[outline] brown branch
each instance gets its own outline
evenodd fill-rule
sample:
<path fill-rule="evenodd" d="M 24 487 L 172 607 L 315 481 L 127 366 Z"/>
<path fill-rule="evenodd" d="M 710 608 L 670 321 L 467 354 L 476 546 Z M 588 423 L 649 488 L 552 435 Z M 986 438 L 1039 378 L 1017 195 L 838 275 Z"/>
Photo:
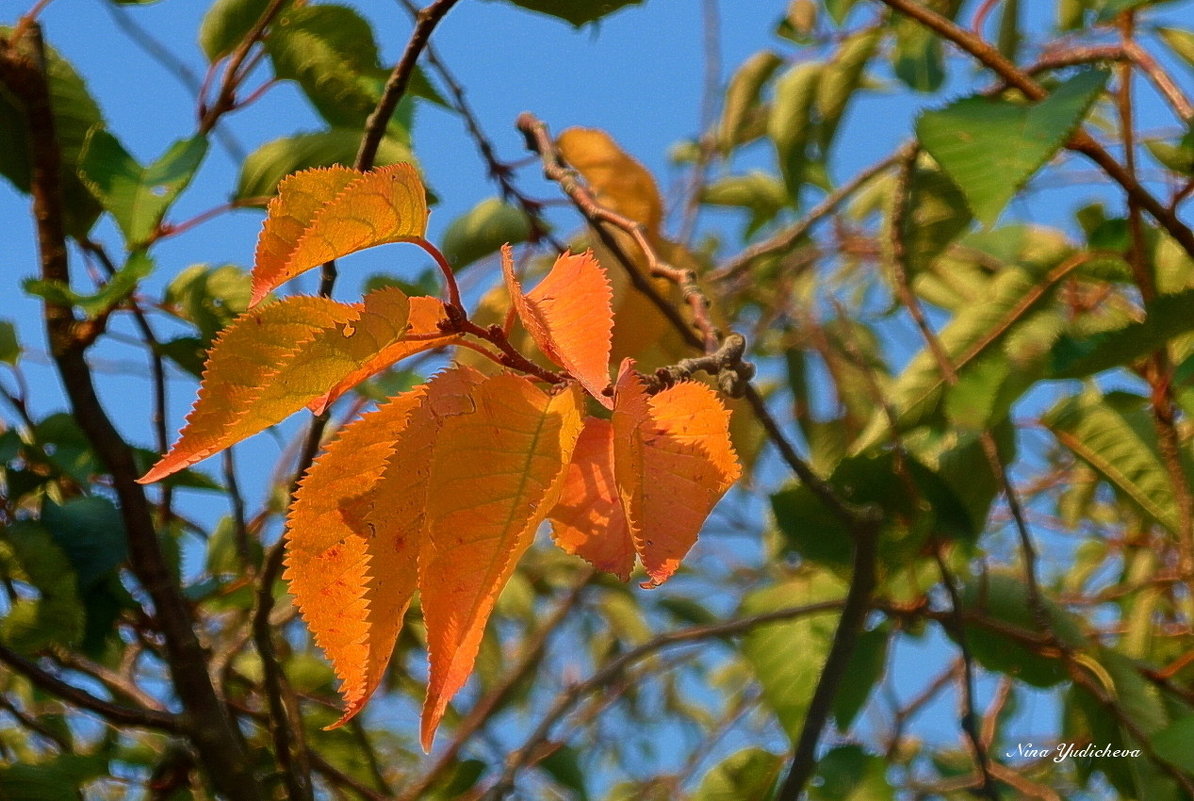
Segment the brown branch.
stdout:
<path fill-rule="evenodd" d="M 630 667 L 661 650 L 677 645 L 711 639 L 741 635 L 761 625 L 793 619 L 817 613 L 844 609 L 848 601 L 828 601 L 784 609 L 759 615 L 706 626 L 695 626 L 663 634 L 624 653 L 608 662 L 585 680 L 563 691 L 519 749 L 509 755 L 503 773 L 484 795 L 485 801 L 500 801 L 513 791 L 515 778 L 519 770 L 529 764 L 542 743 L 546 742 L 553 728 L 586 696 L 613 682 Z"/>
<path fill-rule="evenodd" d="M 1049 94 L 1041 85 L 1005 57 L 994 47 L 947 18 L 912 0 L 876 0 L 909 17 L 958 47 L 995 73 L 1011 86 L 1019 90 L 1030 100 L 1043 100 Z M 1179 219 L 1175 213 L 1144 188 L 1134 176 L 1083 129 L 1078 129 L 1064 145 L 1067 149 L 1084 155 L 1096 164 L 1175 239 L 1190 256 L 1194 258 L 1194 232 Z"/>
<path fill-rule="evenodd" d="M 417 13 L 415 26 L 402 55 L 390 74 L 376 107 L 366 120 L 365 131 L 354 165 L 357 169 L 368 170 L 373 166 L 376 153 L 391 118 L 398 104 L 406 92 L 419 57 L 428 43 L 434 29 L 458 0 L 436 0 Z"/>
<path fill-rule="evenodd" d="M 169 713 L 151 709 L 125 706 L 102 699 L 55 676 L 1 643 L 0 645 L 0 661 L 15 673 L 23 676 L 38 688 L 71 705 L 94 714 L 113 725 L 130 726 L 178 734 L 185 733 L 187 729 L 186 723 L 182 717 Z"/>
<path fill-rule="evenodd" d="M 1154 85 L 1160 94 L 1167 100 L 1180 120 L 1187 123 L 1194 115 L 1194 106 L 1178 84 L 1173 79 L 1158 63 L 1149 52 L 1142 47 L 1132 38 L 1127 38 L 1122 45 L 1123 51 L 1129 57 Z"/>
<path fill-rule="evenodd" d="M 137 480 L 138 472 L 132 452 L 111 421 L 98 398 L 83 350 L 75 335 L 75 318 L 72 307 L 46 300 L 44 314 L 48 341 L 74 417 L 112 477 L 127 535 L 130 568 L 153 602 L 157 626 L 163 635 L 174 686 L 185 711 L 186 728 L 213 785 L 231 801 L 258 801 L 264 796 L 249 766 L 241 737 L 220 700 L 206 668 L 207 655 L 194 632 L 192 614 L 161 551 L 148 502 Z M 31 25 L 32 51 L 19 52 L 9 42 L 0 40 L 0 79 L 24 104 L 31 131 L 32 189 L 42 279 L 70 284 L 60 184 L 60 156 L 45 71 L 45 53 L 39 28 Z"/>

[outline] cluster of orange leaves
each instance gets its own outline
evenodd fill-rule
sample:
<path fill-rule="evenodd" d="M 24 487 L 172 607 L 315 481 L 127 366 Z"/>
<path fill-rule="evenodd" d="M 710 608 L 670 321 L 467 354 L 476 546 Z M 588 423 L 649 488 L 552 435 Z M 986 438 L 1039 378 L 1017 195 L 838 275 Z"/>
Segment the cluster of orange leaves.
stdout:
<path fill-rule="evenodd" d="M 516 315 L 543 356 L 562 369 L 563 382 L 546 387 L 506 369 L 491 375 L 457 364 L 345 426 L 303 477 L 287 518 L 285 578 L 301 614 L 341 680 L 345 722 L 360 710 L 382 679 L 413 594 L 419 590 L 427 634 L 430 671 L 421 734 L 428 750 L 448 702 L 468 679 L 496 599 L 545 519 L 560 547 L 628 580 L 638 556 L 653 586 L 669 578 L 692 546 L 708 513 L 741 473 L 728 435 L 729 415 L 711 388 L 687 381 L 652 394 L 627 358 L 610 388 L 610 352 L 614 325 L 609 278 L 592 254 L 564 254 L 530 293 L 519 287 L 508 249 L 503 252 L 503 275 Z M 286 178 L 268 208 L 252 271 L 252 307 L 221 333 L 210 350 L 197 400 L 176 445 L 140 481 L 158 481 L 306 408 L 319 413 L 356 384 L 411 354 L 460 342 L 466 337 L 442 301 L 385 288 L 367 294 L 358 305 L 302 295 L 261 303 L 282 283 L 325 262 L 375 245 L 406 240 L 431 249 L 424 237 L 428 211 L 423 187 L 414 168 L 401 163 L 364 173 L 341 167 L 303 171 Z"/>

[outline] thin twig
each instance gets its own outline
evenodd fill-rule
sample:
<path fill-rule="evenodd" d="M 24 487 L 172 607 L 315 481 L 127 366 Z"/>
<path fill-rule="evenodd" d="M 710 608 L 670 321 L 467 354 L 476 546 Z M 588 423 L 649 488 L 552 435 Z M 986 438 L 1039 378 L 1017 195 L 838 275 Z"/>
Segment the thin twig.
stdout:
<path fill-rule="evenodd" d="M 626 652 L 608 662 L 585 680 L 565 690 L 542 718 L 520 748 L 509 755 L 503 772 L 484 797 L 484 801 L 499 801 L 512 792 L 517 773 L 529 762 L 557 724 L 566 717 L 583 698 L 614 681 L 631 666 L 661 650 L 677 645 L 711 639 L 741 635 L 761 625 L 795 619 L 804 616 L 843 609 L 847 601 L 825 601 L 711 625 L 686 628 L 661 635 Z"/>
<path fill-rule="evenodd" d="M 414 29 L 400 58 L 388 78 L 376 107 L 366 120 L 365 133 L 355 160 L 357 169 L 366 170 L 372 167 L 378 148 L 391 118 L 400 100 L 405 94 L 419 57 L 429 41 L 433 30 L 458 0 L 436 0 L 418 12 Z"/>
<path fill-rule="evenodd" d="M 93 713 L 113 725 L 130 726 L 174 733 L 183 733 L 187 730 L 183 720 L 179 715 L 151 709 L 125 706 L 102 699 L 55 676 L 4 645 L 0 643 L 0 661 L 14 672 L 23 676 L 36 686 L 57 698 L 80 709 Z"/>
<path fill-rule="evenodd" d="M 458 764 L 457 759 L 461 750 L 473 736 L 487 724 L 495 713 L 500 710 L 513 692 L 540 663 L 549 638 L 575 608 L 584 592 L 596 576 L 596 570 L 586 569 L 568 594 L 560 601 L 552 612 L 522 644 L 518 661 L 505 675 L 502 681 L 477 702 L 456 728 L 452 740 L 444 751 L 440 753 L 434 765 L 418 780 L 405 789 L 398 801 L 418 801 L 450 770 Z"/>
<path fill-rule="evenodd" d="M 907 143 L 891 155 L 860 171 L 835 190 L 827 195 L 803 217 L 799 221 L 769 238 L 748 247 L 708 275 L 710 281 L 721 281 L 730 279 L 749 268 L 757 259 L 790 250 L 819 221 L 836 210 L 838 206 L 874 178 L 886 171 L 903 159 L 915 143 Z"/>

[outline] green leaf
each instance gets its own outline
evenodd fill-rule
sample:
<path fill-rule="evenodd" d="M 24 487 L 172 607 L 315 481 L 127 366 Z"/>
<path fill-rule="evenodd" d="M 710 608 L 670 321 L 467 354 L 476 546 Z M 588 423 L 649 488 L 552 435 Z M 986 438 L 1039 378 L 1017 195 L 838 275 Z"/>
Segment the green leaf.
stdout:
<path fill-rule="evenodd" d="M 570 23 L 578 28 L 588 23 L 594 22 L 626 6 L 640 4 L 645 0 L 505 0 L 519 7 L 555 17 Z"/>
<path fill-rule="evenodd" d="M 298 170 L 336 164 L 352 166 L 361 140 L 360 131 L 334 128 L 330 130 L 277 139 L 265 144 L 248 156 L 242 166 L 235 197 L 238 200 L 259 199 L 263 202 L 274 194 L 278 183 L 286 176 Z M 375 162 L 377 167 L 414 159 L 408 143 L 388 134 L 381 142 Z"/>
<path fill-rule="evenodd" d="M 85 590 L 98 583 L 127 559 L 126 536 L 122 517 L 115 505 L 104 497 L 92 496 L 72 499 L 61 505 L 48 501 L 43 506 L 42 523 L 50 532 L 55 542 L 67 555 L 77 574 L 80 588 Z"/>
<path fill-rule="evenodd" d="M 209 8 L 201 23 L 198 36 L 200 46 L 209 62 L 213 62 L 233 52 L 254 27 L 270 4 L 270 0 L 215 0 Z"/>
<path fill-rule="evenodd" d="M 15 366 L 19 360 L 22 351 L 14 324 L 8 320 L 0 320 L 0 362 Z"/>
<path fill-rule="evenodd" d="M 381 65 L 371 25 L 352 8 L 334 5 L 312 5 L 293 8 L 281 15 L 265 41 L 265 49 L 271 59 L 277 80 L 295 80 L 320 114 L 331 126 L 360 130 L 375 106 L 388 73 Z M 390 124 L 401 127 L 401 121 L 392 120 Z"/>
<path fill-rule="evenodd" d="M 710 769 L 703 778 L 698 788 L 691 797 L 691 801 L 767 801 L 772 795 L 775 785 L 783 774 L 785 759 L 781 756 L 754 746 L 732 754 Z"/>
<path fill-rule="evenodd" d="M 1009 634 L 1001 631 L 995 626 L 986 626 L 976 622 L 965 627 L 967 644 L 975 659 L 987 669 L 1008 675 L 1037 687 L 1051 687 L 1069 679 L 1064 663 L 1054 656 L 1041 655 Z M 1033 637 L 1041 630 L 1029 597 L 1028 590 L 1021 573 L 988 573 L 967 581 L 961 596 L 963 608 L 970 613 Z M 1070 648 L 1083 648 L 1085 639 L 1074 618 L 1046 598 L 1043 603 L 1053 633 Z"/>
<path fill-rule="evenodd" d="M 739 207 L 749 210 L 750 217 L 744 236 L 747 240 L 772 220 L 787 203 L 787 194 L 784 184 L 768 173 L 756 170 L 743 175 L 730 175 L 721 177 L 702 188 L 701 202 L 716 206 Z"/>
<path fill-rule="evenodd" d="M 921 92 L 935 92 L 940 88 L 945 78 L 942 42 L 940 38 L 914 20 L 900 15 L 894 21 L 895 45 L 891 53 L 893 71 L 899 79 L 912 89 Z M 961 5 L 960 0 L 930 0 L 925 5 L 952 20 Z"/>
<path fill-rule="evenodd" d="M 1049 428 L 1061 443 L 1086 462 L 1149 515 L 1173 532 L 1178 531 L 1179 524 L 1172 487 L 1161 461 L 1153 421 L 1145 398 L 1125 392 L 1111 392 L 1104 396 L 1093 388 L 1080 395 L 1062 400 L 1043 416 L 1042 423 Z"/>
<path fill-rule="evenodd" d="M 761 89 L 783 62 L 782 57 L 770 50 L 764 50 L 754 54 L 742 64 L 730 79 L 726 92 L 722 115 L 718 125 L 718 144 L 724 156 L 728 155 L 734 146 L 743 143 L 742 135 L 748 124 L 751 112 L 757 108 Z"/>
<path fill-rule="evenodd" d="M 851 9 L 857 4 L 859 0 L 825 0 L 825 6 L 829 15 L 836 25 L 841 26 L 844 22 Z"/>
<path fill-rule="evenodd" d="M 802 62 L 794 65 L 783 73 L 776 82 L 773 104 L 768 122 L 767 133 L 775 148 L 779 166 L 790 198 L 794 203 L 798 201 L 800 189 L 805 180 L 808 164 L 807 150 L 812 126 L 811 116 L 824 68 L 823 64 L 816 62 Z"/>
<path fill-rule="evenodd" d="M 580 801 L 587 801 L 590 797 L 586 788 L 585 773 L 580 763 L 580 754 L 570 746 L 563 745 L 553 751 L 539 763 L 539 767 L 561 786 L 571 791 L 573 796 Z"/>
<path fill-rule="evenodd" d="M 87 134 L 95 126 L 104 124 L 100 109 L 89 93 L 85 83 L 71 65 L 51 48 L 47 47 L 46 56 L 51 104 L 61 158 L 60 175 L 64 205 L 64 222 L 67 233 L 77 238 L 84 238 L 100 214 L 100 206 L 78 178 L 77 167 Z M 7 178 L 20 192 L 29 193 L 31 186 L 31 175 L 29 132 L 25 112 L 21 104 L 0 84 L 0 174 Z M 0 33 L 8 34 L 8 29 L 0 27 Z"/>
<path fill-rule="evenodd" d="M 915 167 L 909 181 L 903 229 L 901 235 L 905 251 L 905 261 L 911 276 L 929 268 L 934 260 L 961 234 L 968 228 L 972 220 L 961 191 L 943 172 L 922 162 Z"/>
<path fill-rule="evenodd" d="M 28 521 L 18 521 L 5 527 L 0 534 L 0 570 L 6 577 L 26 582 L 38 591 L 38 597 L 22 596 L 13 601 L 6 615 L 0 618 L 0 640 L 10 647 L 22 653 L 31 654 L 55 643 L 65 645 L 77 643 L 84 634 L 84 610 L 79 598 L 75 573 L 70 561 L 45 527 Z"/>
<path fill-rule="evenodd" d="M 1003 342 L 1028 315 L 1051 299 L 1053 287 L 1060 278 L 1060 271 L 1051 271 L 1042 279 L 1035 278 L 1033 273 L 1018 266 L 1003 268 L 990 283 L 984 302 L 964 306 L 936 336 L 961 377 L 983 356 Z M 906 431 L 933 420 L 940 410 L 946 384 L 933 353 L 926 347 L 915 356 L 888 390 L 887 396 L 901 430 Z M 891 429 L 886 412 L 876 412 L 867 428 L 859 437 L 852 449 L 857 454 L 884 441 Z M 1043 365 L 1015 365 L 1022 375 L 1030 368 L 1043 370 Z"/>
<path fill-rule="evenodd" d="M 1160 27 L 1155 31 L 1166 45 L 1189 66 L 1194 67 L 1194 32 L 1184 29 Z"/>
<path fill-rule="evenodd" d="M 89 295 L 79 294 L 61 282 L 32 278 L 24 280 L 23 287 L 27 292 L 58 304 L 78 306 L 89 318 L 95 318 L 121 303 L 135 291 L 139 282 L 150 274 L 155 266 L 153 260 L 142 250 L 131 254 L 125 265 L 118 270 L 98 292 Z"/>
<path fill-rule="evenodd" d="M 232 264 L 214 268 L 208 265 L 198 264 L 186 268 L 173 279 L 165 291 L 163 302 L 168 310 L 196 326 L 202 336 L 199 342 L 200 351 L 205 351 L 211 339 L 233 319 L 247 310 L 251 295 L 251 282 L 247 273 Z M 182 344 L 163 346 L 163 352 L 179 361 L 180 365 L 187 369 L 189 354 L 174 350 L 190 344 L 184 340 Z"/>
<path fill-rule="evenodd" d="M 1136 663 L 1118 653 L 1105 649 L 1097 649 L 1092 657 L 1079 662 L 1096 684 L 1101 685 L 1101 694 L 1114 699 L 1118 713 L 1112 714 L 1103 702 L 1081 684 L 1074 683 L 1069 699 L 1076 720 L 1068 733 L 1071 737 L 1078 732 L 1099 746 L 1109 746 L 1114 750 L 1144 749 L 1147 744 L 1136 738 L 1136 731 L 1148 738 L 1162 730 L 1169 724 L 1169 717 L 1157 688 L 1142 678 Z M 1103 773 L 1121 797 L 1143 799 L 1150 801 L 1178 801 L 1187 797 L 1178 791 L 1173 781 L 1142 753 L 1140 759 L 1108 756 L 1090 758 L 1090 767 Z M 1131 729 L 1121 724 L 1118 715 L 1131 723 Z"/>
<path fill-rule="evenodd" d="M 1079 125 L 1105 85 L 1109 74 L 1100 70 L 1087 70 L 1064 82 L 1042 101 L 1026 104 L 977 96 L 958 101 L 938 111 L 925 112 L 917 122 L 917 133 L 923 145 L 966 195 L 971 209 L 981 222 L 991 226 L 1011 198 L 1062 146 Z"/>
<path fill-rule="evenodd" d="M 1118 367 L 1127 367 L 1136 361 L 1163 348 L 1174 338 L 1194 331 L 1194 316 L 1189 313 L 1194 300 L 1194 290 L 1159 296 L 1146 305 L 1145 320 L 1083 338 L 1065 335 L 1055 344 L 1051 356 L 1050 378 L 1080 378 Z"/>
<path fill-rule="evenodd" d="M 531 222 L 525 212 L 504 202 L 498 198 L 490 198 L 482 201 L 473 208 L 453 221 L 444 232 L 441 243 L 442 252 L 454 269 L 458 271 L 479 260 L 497 252 L 503 244 L 516 244 L 528 241 L 531 234 Z"/>
<path fill-rule="evenodd" d="M 190 182 L 207 152 L 207 139 L 199 135 L 176 142 L 153 164 L 144 168 L 130 155 L 116 138 L 102 128 L 95 128 L 88 135 L 80 159 L 79 174 L 85 185 L 115 219 L 131 250 L 143 245 L 154 235 L 165 212 Z"/>
<path fill-rule="evenodd" d="M 810 789 L 809 795 L 810 801 L 892 801 L 896 795 L 886 779 L 886 760 L 868 753 L 859 745 L 843 745 L 830 750 L 818 761 L 815 780 Z"/>
<path fill-rule="evenodd" d="M 867 64 L 874 55 L 884 32 L 877 28 L 863 30 L 846 38 L 826 66 L 818 88 L 815 103 L 820 118 L 819 139 L 822 156 L 826 156 L 845 110 L 861 84 Z"/>
<path fill-rule="evenodd" d="M 792 620 L 765 624 L 754 628 L 742 639 L 742 652 L 760 682 L 764 698 L 793 742 L 797 740 L 825 659 L 828 654 L 839 615 L 835 610 L 802 616 Z M 752 593 L 744 600 L 741 612 L 747 616 L 844 598 L 846 591 L 845 583 L 825 572 L 808 572 L 783 583 Z"/>
<path fill-rule="evenodd" d="M 67 754 L 36 764 L 17 763 L 0 767 L 0 798 L 28 801 L 65 801 L 82 798 L 82 789 L 85 784 L 107 773 L 108 762 L 105 757 L 98 755 L 83 756 Z"/>
<path fill-rule="evenodd" d="M 1194 715 L 1189 715 L 1179 719 L 1151 736 L 1150 740 L 1154 751 L 1161 759 L 1189 773 L 1194 773 Z"/>
<path fill-rule="evenodd" d="M 885 673 L 890 632 L 885 624 L 874 629 L 860 633 L 846 671 L 849 680 L 841 685 L 832 707 L 833 716 L 838 730 L 844 732 L 848 730 Z"/>
<path fill-rule="evenodd" d="M 918 555 L 931 535 L 971 539 L 979 532 L 982 522 L 973 520 L 954 493 L 937 474 L 911 457 L 904 459 L 903 470 L 915 486 L 915 492 L 910 491 L 906 478 L 897 471 L 893 451 L 882 451 L 846 457 L 827 480 L 842 496 L 857 504 L 877 504 L 886 511 L 880 539 L 880 560 L 884 565 L 904 566 Z M 787 544 L 804 559 L 843 571 L 849 567 L 853 551 L 850 531 L 824 505 L 806 484 L 771 495 L 772 510 Z"/>

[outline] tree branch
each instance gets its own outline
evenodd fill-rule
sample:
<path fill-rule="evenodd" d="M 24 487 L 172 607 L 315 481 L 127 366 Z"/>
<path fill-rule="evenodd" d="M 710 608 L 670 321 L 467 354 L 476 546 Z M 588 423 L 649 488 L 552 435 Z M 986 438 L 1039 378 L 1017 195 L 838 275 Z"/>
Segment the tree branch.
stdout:
<path fill-rule="evenodd" d="M 1031 77 L 1002 55 L 996 48 L 950 20 L 913 0 L 876 0 L 913 19 L 958 47 L 994 72 L 1011 86 L 1020 90 L 1029 100 L 1040 100 L 1047 96 L 1047 91 Z M 1084 155 L 1096 164 L 1177 241 L 1190 256 L 1194 258 L 1194 232 L 1179 219 L 1176 214 L 1145 189 L 1134 176 L 1082 128 L 1073 134 L 1065 145 L 1067 149 Z"/>
<path fill-rule="evenodd" d="M 125 706 L 101 699 L 82 689 L 74 686 L 44 670 L 36 664 L 0 643 L 0 661 L 15 673 L 23 676 L 40 689 L 71 705 L 95 714 L 113 725 L 131 726 L 178 734 L 187 733 L 186 721 L 178 715 L 151 709 Z"/>
<path fill-rule="evenodd" d="M 72 307 L 46 300 L 44 317 L 51 351 L 74 415 L 96 453 L 112 476 L 127 534 L 130 566 L 137 579 L 153 601 L 157 625 L 163 634 L 172 678 L 186 715 L 186 728 L 213 785 L 231 801 L 261 801 L 262 791 L 248 764 L 243 743 L 207 672 L 207 655 L 194 633 L 191 612 L 162 554 L 147 499 L 136 479 L 138 473 L 131 449 L 115 428 L 98 398 L 83 350 L 75 335 L 75 319 Z M 0 40 L 0 80 L 24 103 L 31 130 L 32 188 L 42 279 L 70 283 L 60 187 L 60 156 L 45 70 L 45 54 L 39 27 L 31 26 L 32 50 L 20 52 L 9 42 Z"/>

